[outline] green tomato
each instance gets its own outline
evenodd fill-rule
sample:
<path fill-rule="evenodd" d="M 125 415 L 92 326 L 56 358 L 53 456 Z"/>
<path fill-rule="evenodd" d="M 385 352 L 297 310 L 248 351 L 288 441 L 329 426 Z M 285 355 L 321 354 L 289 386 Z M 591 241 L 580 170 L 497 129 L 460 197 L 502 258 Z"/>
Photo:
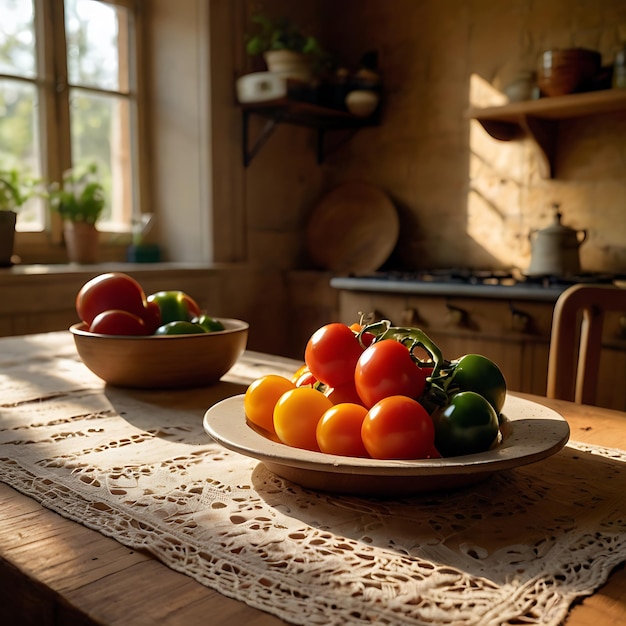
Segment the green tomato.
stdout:
<path fill-rule="evenodd" d="M 207 332 L 213 332 L 218 331 L 225 330 L 224 326 L 220 321 L 213 318 L 205 314 L 199 316 L 192 319 L 192 322 L 204 327 Z"/>
<path fill-rule="evenodd" d="M 476 354 L 468 354 L 457 360 L 450 375 L 450 379 L 446 386 L 447 392 L 452 393 L 460 391 L 473 391 L 486 398 L 498 414 L 501 412 L 506 398 L 506 381 L 499 367 L 492 361 L 486 357 Z"/>
<path fill-rule="evenodd" d="M 201 314 L 199 306 L 186 292 L 173 290 L 174 291 L 162 291 L 151 294 L 147 298 L 148 304 L 153 302 L 158 305 L 161 315 L 161 324 L 163 325 L 173 321 L 190 321 Z"/>
<path fill-rule="evenodd" d="M 497 439 L 499 432 L 498 416 L 493 407 L 482 395 L 471 391 L 465 391 L 454 394 L 450 398 L 448 404 L 433 413 L 432 418 L 435 429 L 435 447 L 443 457 L 457 456 L 478 453 L 488 450 Z"/>
<path fill-rule="evenodd" d="M 178 320 L 180 321 L 175 321 L 169 322 L 158 327 L 154 333 L 154 335 L 172 335 L 195 334 L 202 334 L 207 332 L 205 328 L 197 324 L 191 322 Z"/>

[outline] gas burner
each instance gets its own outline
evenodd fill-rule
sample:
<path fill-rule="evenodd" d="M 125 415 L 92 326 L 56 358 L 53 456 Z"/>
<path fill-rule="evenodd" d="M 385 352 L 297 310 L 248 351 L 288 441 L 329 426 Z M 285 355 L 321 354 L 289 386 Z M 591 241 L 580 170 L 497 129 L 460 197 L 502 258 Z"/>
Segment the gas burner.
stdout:
<path fill-rule="evenodd" d="M 436 284 L 450 284 L 508 286 L 524 286 L 532 288 L 563 288 L 580 283 L 611 284 L 618 280 L 626 280 L 626 275 L 594 272 L 582 273 L 565 276 L 529 276 L 521 274 L 517 271 L 503 270 L 482 270 L 458 268 L 435 269 L 406 271 L 401 270 L 378 272 L 373 275 L 357 277 L 384 281 L 407 282 L 405 283 L 416 282 Z"/>
<path fill-rule="evenodd" d="M 548 288 L 551 287 L 567 287 L 576 284 L 613 284 L 615 281 L 624 280 L 624 276 L 620 274 L 602 273 L 589 272 L 587 273 L 572 274 L 564 276 L 543 275 L 539 276 L 526 276 L 524 282 L 530 285 L 536 285 Z"/>
<path fill-rule="evenodd" d="M 476 270 L 460 268 L 444 269 L 435 269 L 408 271 L 391 271 L 378 273 L 373 276 L 366 277 L 384 280 L 407 281 L 418 282 L 441 283 L 468 284 L 515 284 L 517 280 L 510 271 L 504 270 Z"/>

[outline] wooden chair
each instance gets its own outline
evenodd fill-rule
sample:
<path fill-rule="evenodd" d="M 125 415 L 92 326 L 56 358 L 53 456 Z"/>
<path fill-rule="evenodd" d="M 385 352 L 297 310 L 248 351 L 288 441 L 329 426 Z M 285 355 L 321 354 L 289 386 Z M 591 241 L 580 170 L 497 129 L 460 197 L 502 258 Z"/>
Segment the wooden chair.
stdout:
<path fill-rule="evenodd" d="M 605 311 L 620 311 L 626 314 L 626 290 L 608 285 L 589 285 L 579 284 L 568 288 L 561 294 L 556 303 L 553 315 L 548 365 L 547 396 L 551 398 L 569 400 L 581 404 L 595 404 L 596 394 Z"/>

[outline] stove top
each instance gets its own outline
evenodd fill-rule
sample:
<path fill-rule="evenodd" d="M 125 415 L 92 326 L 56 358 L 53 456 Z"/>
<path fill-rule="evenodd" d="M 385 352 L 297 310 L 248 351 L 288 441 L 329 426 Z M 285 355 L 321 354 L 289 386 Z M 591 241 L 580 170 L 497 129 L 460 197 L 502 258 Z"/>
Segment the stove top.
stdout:
<path fill-rule="evenodd" d="M 566 276 L 526 276 L 515 270 L 477 270 L 445 269 L 406 271 L 382 271 L 367 275 L 335 277 L 331 279 L 331 286 L 340 289 L 393 293 L 455 295 L 480 296 L 498 298 L 519 298 L 554 302 L 567 287 L 579 283 L 610 284 L 626 280 L 626 275 L 609 273 L 587 272 Z"/>
<path fill-rule="evenodd" d="M 611 284 L 618 280 L 626 280 L 626 275 L 609 273 L 585 272 L 563 276 L 527 276 L 512 270 L 490 270 L 456 269 L 447 269 L 422 270 L 410 271 L 392 271 L 378 272 L 367 276 L 355 277 L 375 280 L 388 281 L 465 284 L 476 285 L 494 285 L 507 286 L 522 285 L 541 288 L 560 287 L 565 287 L 580 283 Z"/>

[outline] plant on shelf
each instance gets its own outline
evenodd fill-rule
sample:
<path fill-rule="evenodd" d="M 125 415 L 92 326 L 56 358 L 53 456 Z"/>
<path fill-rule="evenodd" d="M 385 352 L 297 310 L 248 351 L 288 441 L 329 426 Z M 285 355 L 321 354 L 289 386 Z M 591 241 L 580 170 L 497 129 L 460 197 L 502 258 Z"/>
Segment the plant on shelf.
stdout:
<path fill-rule="evenodd" d="M 246 51 L 251 56 L 263 55 L 269 71 L 280 74 L 285 77 L 306 82 L 311 81 L 313 69 L 313 63 L 322 59 L 325 54 L 316 37 L 306 34 L 292 21 L 285 17 L 273 19 L 264 14 L 258 14 L 252 15 L 251 22 L 257 26 L 257 32 L 248 38 L 246 45 Z"/>
<path fill-rule="evenodd" d="M 37 193 L 38 180 L 29 175 L 24 173 L 16 168 L 0 170 L 0 210 L 5 211 L 12 211 L 17 213 L 26 202 Z"/>
<path fill-rule="evenodd" d="M 60 214 L 63 220 L 71 222 L 84 222 L 88 224 L 95 225 L 101 215 L 105 205 L 105 198 L 104 189 L 98 177 L 98 171 L 96 163 L 91 163 L 82 168 L 70 169 L 63 173 L 62 184 L 52 183 L 49 188 L 49 199 L 51 208 Z"/>
<path fill-rule="evenodd" d="M 8 169 L 0 169 L 0 267 L 6 267 L 11 265 L 14 245 L 17 214 L 26 202 L 38 193 L 39 181 L 16 167 Z"/>
<path fill-rule="evenodd" d="M 85 166 L 68 170 L 63 175 L 62 183 L 52 183 L 49 187 L 48 195 L 51 208 L 60 215 L 63 220 L 64 237 L 70 261 L 81 263 L 95 263 L 97 255 L 98 232 L 95 224 L 101 216 L 105 206 L 105 195 L 103 186 L 98 177 L 98 171 L 96 163 L 91 163 Z"/>
<path fill-rule="evenodd" d="M 288 50 L 304 54 L 321 55 L 322 50 L 316 38 L 302 33 L 298 26 L 287 18 L 283 17 L 274 20 L 263 14 L 256 14 L 251 19 L 253 23 L 258 25 L 259 32 L 247 40 L 246 49 L 251 56 L 260 55 L 270 50 Z"/>

